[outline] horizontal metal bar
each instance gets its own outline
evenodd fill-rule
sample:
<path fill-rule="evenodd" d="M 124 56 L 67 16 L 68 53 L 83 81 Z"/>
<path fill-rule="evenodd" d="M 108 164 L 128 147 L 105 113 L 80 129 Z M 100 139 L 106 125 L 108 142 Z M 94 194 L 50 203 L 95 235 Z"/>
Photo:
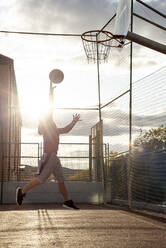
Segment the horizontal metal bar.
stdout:
<path fill-rule="evenodd" d="M 138 18 L 139 18 L 155 26 L 165 31 L 166 31 L 166 27 L 160 25 L 147 19 L 146 18 L 139 15 L 135 13 L 132 14 L 137 17 Z"/>
<path fill-rule="evenodd" d="M 34 145 L 32 144 L 36 145 L 39 145 L 41 143 L 28 143 L 22 142 L 24 143 L 18 142 L 0 142 L 0 144 L 3 144 L 1 145 L 6 144 L 29 144 Z"/>
<path fill-rule="evenodd" d="M 81 159 L 79 158 L 84 159 L 89 159 L 89 156 L 83 156 L 85 157 L 81 156 L 80 157 L 78 156 L 59 156 L 57 157 L 61 159 L 62 158 L 66 159 L 64 158 L 75 159 Z M 95 158 L 95 157 L 94 156 L 94 158 Z"/>
<path fill-rule="evenodd" d="M 89 143 L 61 143 L 58 145 L 89 145 Z"/>
<path fill-rule="evenodd" d="M 62 145 L 60 144 L 65 145 L 73 145 L 71 144 L 78 145 L 89 145 L 89 143 L 61 143 L 58 145 Z M 94 145 L 97 144 L 99 143 L 97 143 L 90 143 Z M 106 143 L 103 143 L 104 146 Z M 92 137 L 92 139 L 93 139 L 93 138 Z"/>
<path fill-rule="evenodd" d="M 138 2 L 151 10 L 163 17 L 166 18 L 166 15 L 162 13 L 150 6 L 144 2 L 140 0 L 135 0 Z"/>
<path fill-rule="evenodd" d="M 76 37 L 81 37 L 81 34 L 66 34 L 60 33 L 62 34 L 58 33 L 48 33 L 38 32 L 40 33 L 34 32 L 27 32 L 13 31 L 9 31 L 1 30 L 0 33 L 14 34 L 29 35 L 34 35 L 49 36 L 61 36 Z"/>
<path fill-rule="evenodd" d="M 89 156 L 58 156 L 58 158 L 62 158 L 66 159 L 64 158 L 68 159 L 66 158 L 71 159 L 81 159 L 79 158 L 84 159 L 89 159 Z M 23 158 L 36 159 L 40 158 L 40 155 L 39 157 L 29 156 L 5 156 L 2 158 L 11 158 L 9 159 L 14 158 L 19 158 L 19 159 Z M 95 158 L 97 157 L 93 157 L 91 158 Z"/>
<path fill-rule="evenodd" d="M 12 142 L 0 142 L 0 144 L 4 145 L 9 144 L 7 145 L 17 144 L 21 144 L 19 145 L 23 144 L 27 144 L 34 145 L 32 144 L 39 145 L 41 144 L 39 143 L 23 143 L 17 142 L 19 143 L 15 142 L 10 143 Z M 59 145 L 89 145 L 89 143 L 59 143 Z M 98 143 L 91 143 L 95 145 L 96 144 Z M 102 144 L 105 145 L 105 143 Z"/>
<path fill-rule="evenodd" d="M 24 143 L 18 142 L 0 142 L 0 144 L 3 144 L 1 145 L 6 144 L 27 144 L 34 145 L 32 144 L 38 145 L 41 143 L 26 143 L 22 142 Z M 77 144 L 82 145 L 80 144 L 84 145 L 88 145 L 90 143 L 59 143 L 65 145 L 66 144 L 67 145 L 71 144 L 69 145 L 74 144 L 74 145 Z"/>
<path fill-rule="evenodd" d="M 98 110 L 98 108 L 55 108 L 55 109 L 68 110 Z"/>
<path fill-rule="evenodd" d="M 2 158 L 9 159 L 23 159 L 27 158 L 28 159 L 38 159 L 41 157 L 39 156 L 40 157 L 28 156 L 5 156 Z"/>

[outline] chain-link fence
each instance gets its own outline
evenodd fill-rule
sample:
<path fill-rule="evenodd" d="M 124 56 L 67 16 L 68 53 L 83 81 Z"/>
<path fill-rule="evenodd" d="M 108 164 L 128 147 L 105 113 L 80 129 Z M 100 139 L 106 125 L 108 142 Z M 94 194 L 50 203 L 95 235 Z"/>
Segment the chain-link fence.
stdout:
<path fill-rule="evenodd" d="M 166 74 L 166 66 L 155 72 L 133 83 L 133 88 L 132 92 L 133 96 L 132 117 L 132 148 L 130 151 L 129 140 L 129 132 L 130 128 L 129 115 L 129 97 L 130 91 L 125 92 L 105 106 L 102 110 L 103 119 L 105 122 L 104 129 L 105 139 L 110 140 L 110 153 L 109 151 L 110 160 L 109 164 L 110 168 L 107 177 L 112 180 L 111 196 L 112 202 L 120 202 L 128 205 L 131 207 L 139 207 L 155 209 L 164 209 L 166 205 L 166 131 L 166 124 L 164 102 L 165 104 L 166 90 L 165 78 Z M 128 144 L 128 150 L 125 151 L 124 143 Z"/>

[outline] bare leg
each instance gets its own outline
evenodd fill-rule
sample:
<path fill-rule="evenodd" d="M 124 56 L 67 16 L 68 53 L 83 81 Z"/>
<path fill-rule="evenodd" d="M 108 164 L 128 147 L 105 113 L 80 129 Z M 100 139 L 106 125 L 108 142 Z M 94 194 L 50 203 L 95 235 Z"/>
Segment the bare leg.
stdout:
<path fill-rule="evenodd" d="M 40 184 L 42 184 L 36 179 L 33 180 L 23 187 L 22 192 L 24 194 L 25 194 L 30 190 Z M 59 190 L 63 197 L 65 201 L 69 200 L 67 191 L 66 187 L 64 183 L 58 183 Z"/>
<path fill-rule="evenodd" d="M 67 191 L 66 187 L 64 183 L 59 183 L 58 181 L 58 184 L 59 190 L 62 195 L 64 199 L 64 201 L 68 201 L 69 200 Z"/>
<path fill-rule="evenodd" d="M 36 179 L 33 180 L 23 187 L 22 192 L 24 194 L 25 194 L 31 189 L 40 184 L 42 184 Z"/>

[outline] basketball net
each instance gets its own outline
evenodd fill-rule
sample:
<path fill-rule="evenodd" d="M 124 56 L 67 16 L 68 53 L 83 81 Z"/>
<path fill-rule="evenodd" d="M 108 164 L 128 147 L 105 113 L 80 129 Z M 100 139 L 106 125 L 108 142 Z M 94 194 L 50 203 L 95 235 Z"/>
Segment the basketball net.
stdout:
<path fill-rule="evenodd" d="M 109 56 L 110 51 L 111 47 L 117 47 L 121 48 L 122 47 L 124 43 L 123 38 L 124 40 L 124 36 L 120 35 L 114 35 L 110 32 L 103 30 L 91 30 L 93 31 L 88 31 L 82 34 L 81 36 L 83 44 L 84 49 L 88 60 L 88 62 L 94 62 L 94 64 L 97 60 L 100 61 L 106 62 Z M 111 41 L 116 40 L 116 44 L 111 43 L 113 42 Z"/>

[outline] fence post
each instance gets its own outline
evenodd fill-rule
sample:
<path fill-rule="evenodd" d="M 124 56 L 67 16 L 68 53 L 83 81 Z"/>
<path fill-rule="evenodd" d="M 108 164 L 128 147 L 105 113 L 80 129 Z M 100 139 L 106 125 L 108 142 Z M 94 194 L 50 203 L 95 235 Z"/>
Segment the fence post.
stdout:
<path fill-rule="evenodd" d="M 3 204 L 3 193 L 4 179 L 4 144 L 5 143 L 1 142 L 1 185 L 0 200 L 0 204 Z"/>
<path fill-rule="evenodd" d="M 91 182 L 92 180 L 92 135 L 89 135 L 89 178 Z"/>
<path fill-rule="evenodd" d="M 128 202 L 129 208 L 132 208 L 132 203 L 131 186 L 131 177 L 130 179 L 131 174 L 132 160 L 131 158 L 132 154 L 132 97 L 133 89 L 132 91 L 133 74 L 133 44 L 131 41 L 130 48 L 130 92 L 129 109 L 129 155 L 128 172 Z M 133 32 L 133 0 L 131 0 L 131 32 Z"/>
<path fill-rule="evenodd" d="M 104 162 L 103 149 L 103 123 L 102 119 L 99 123 L 99 156 L 100 164 L 102 172 L 102 176 L 103 192 L 103 203 L 106 204 L 106 179 L 105 166 Z"/>

